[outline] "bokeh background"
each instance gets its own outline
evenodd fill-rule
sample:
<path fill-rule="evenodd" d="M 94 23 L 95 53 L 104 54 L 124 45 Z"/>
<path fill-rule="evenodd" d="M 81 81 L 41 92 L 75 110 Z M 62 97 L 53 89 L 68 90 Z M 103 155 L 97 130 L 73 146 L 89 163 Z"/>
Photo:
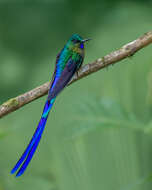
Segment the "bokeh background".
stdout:
<path fill-rule="evenodd" d="M 40 117 L 46 97 L 41 98 L 8 115 L 0 120 L 0 190 L 25 190 L 29 189 L 34 190 L 97 190 L 101 189 L 106 190 L 148 190 L 152 188 L 152 89 L 151 85 L 152 81 L 152 46 L 148 46 L 137 53 L 132 57 L 126 59 L 115 65 L 91 75 L 73 84 L 64 91 L 58 98 L 48 120 L 46 129 L 37 152 L 23 177 L 17 178 L 10 175 L 10 171 L 28 143 L 35 129 Z M 118 0 L 16 0 L 0 0 L 0 103 L 34 88 L 51 79 L 53 71 L 56 56 L 68 39 L 73 33 L 77 33 L 86 38 L 92 38 L 93 40 L 86 44 L 86 51 L 85 64 L 103 56 L 110 52 L 135 39 L 152 28 L 152 0 L 128 0 L 124 1 Z"/>

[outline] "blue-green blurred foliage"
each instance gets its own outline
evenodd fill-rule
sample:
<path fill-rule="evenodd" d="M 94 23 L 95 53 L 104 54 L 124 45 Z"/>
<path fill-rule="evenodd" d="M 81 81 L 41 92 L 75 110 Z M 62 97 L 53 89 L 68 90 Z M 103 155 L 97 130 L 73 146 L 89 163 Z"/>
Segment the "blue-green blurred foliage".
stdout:
<path fill-rule="evenodd" d="M 50 190 L 90 190 L 94 189 L 113 190 L 148 190 L 152 188 L 151 176 L 152 172 L 152 89 L 151 85 L 152 81 L 152 47 L 150 46 L 140 51 L 131 58 L 128 58 L 120 63 L 98 72 L 73 84 L 64 91 L 58 98 L 48 120 L 46 129 L 38 150 L 28 169 L 23 177 L 16 179 L 8 174 L 30 139 L 39 120 L 46 97 L 41 98 L 31 103 L 3 118 L 0 123 L 0 190 L 11 190 L 26 189 L 37 190 L 41 189 Z M 135 39 L 147 31 L 151 30 L 152 16 L 152 0 L 146 0 L 123 1 L 117 0 L 83 0 L 0 0 L 0 101 L 2 103 L 8 99 L 23 93 L 51 79 L 54 68 L 55 60 L 56 56 L 63 46 L 66 41 L 73 33 L 77 33 L 86 38 L 92 38 L 93 40 L 86 44 L 86 52 L 85 63 L 90 62 L 111 52 L 119 48 L 126 43 Z"/>

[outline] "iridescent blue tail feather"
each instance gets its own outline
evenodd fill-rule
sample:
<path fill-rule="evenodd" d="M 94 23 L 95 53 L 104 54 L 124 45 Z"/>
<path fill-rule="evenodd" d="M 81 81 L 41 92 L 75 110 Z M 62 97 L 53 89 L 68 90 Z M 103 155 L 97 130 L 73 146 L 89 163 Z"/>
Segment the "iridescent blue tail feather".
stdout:
<path fill-rule="evenodd" d="M 18 177 L 22 175 L 26 169 L 32 158 L 36 150 L 41 138 L 42 134 L 44 130 L 47 119 L 50 111 L 53 105 L 54 101 L 49 101 L 47 100 L 45 104 L 44 109 L 42 115 L 42 116 L 36 130 L 31 140 L 26 149 L 14 167 L 11 171 L 11 174 L 14 174 L 19 168 L 19 170 L 16 175 L 16 177 Z"/>

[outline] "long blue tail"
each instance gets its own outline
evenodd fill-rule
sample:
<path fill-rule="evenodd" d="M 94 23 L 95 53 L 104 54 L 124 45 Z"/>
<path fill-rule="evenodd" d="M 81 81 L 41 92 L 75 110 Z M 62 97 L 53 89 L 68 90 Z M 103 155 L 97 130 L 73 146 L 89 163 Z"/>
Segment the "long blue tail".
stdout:
<path fill-rule="evenodd" d="M 11 171 L 11 174 L 14 174 L 19 168 L 19 170 L 16 175 L 16 177 L 18 177 L 22 175 L 26 169 L 32 158 L 36 150 L 41 138 L 42 134 L 44 130 L 47 119 L 50 111 L 53 105 L 55 99 L 50 100 L 52 101 L 46 101 L 42 115 L 42 116 L 35 132 L 30 142 L 22 155 L 14 167 Z"/>

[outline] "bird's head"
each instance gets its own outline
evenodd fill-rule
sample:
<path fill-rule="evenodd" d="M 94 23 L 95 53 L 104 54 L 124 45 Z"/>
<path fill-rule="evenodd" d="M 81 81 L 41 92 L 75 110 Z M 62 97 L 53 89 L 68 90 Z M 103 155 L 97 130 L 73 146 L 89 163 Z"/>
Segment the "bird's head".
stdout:
<path fill-rule="evenodd" d="M 84 39 L 77 34 L 73 34 L 69 40 L 68 40 L 67 44 L 69 49 L 70 49 L 77 52 L 78 53 L 79 53 L 83 52 L 84 48 L 84 43 L 90 40 L 91 39 Z"/>

